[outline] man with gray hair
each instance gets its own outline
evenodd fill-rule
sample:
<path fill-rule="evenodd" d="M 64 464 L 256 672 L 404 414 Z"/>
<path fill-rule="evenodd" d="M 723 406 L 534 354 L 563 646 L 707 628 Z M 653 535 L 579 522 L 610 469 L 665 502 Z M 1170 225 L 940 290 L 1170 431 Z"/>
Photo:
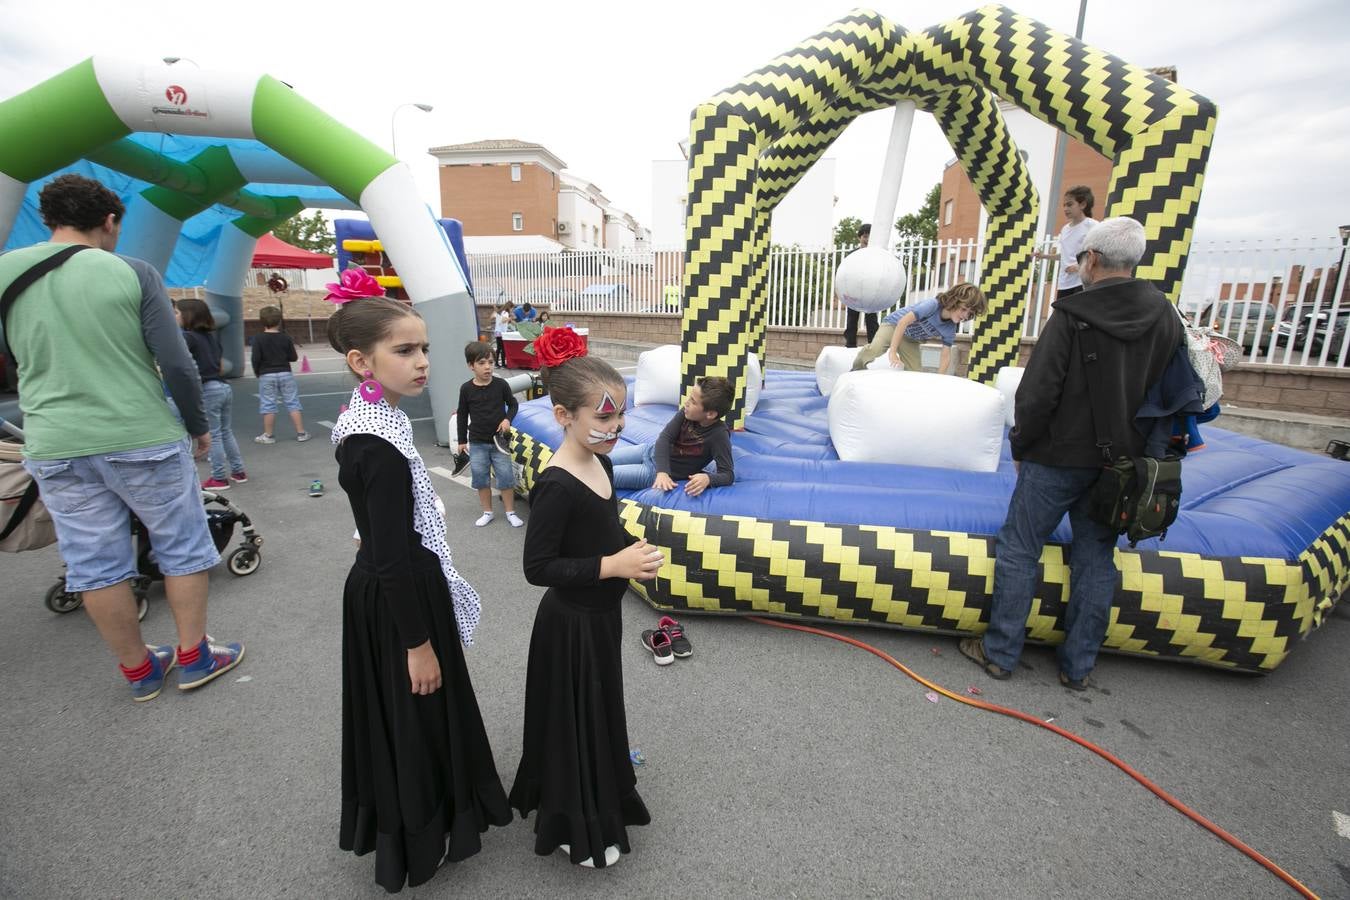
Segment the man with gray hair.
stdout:
<path fill-rule="evenodd" d="M 1017 666 L 1024 643 L 1026 622 L 1038 582 L 1038 562 L 1045 544 L 1067 511 L 1072 531 L 1069 601 L 1065 616 L 1066 639 L 1057 649 L 1060 683 L 1073 690 L 1084 691 L 1106 631 L 1117 577 L 1113 556 L 1117 533 L 1088 517 L 1087 499 L 1104 466 L 1098 435 L 1108 438 L 1117 455 L 1142 456 L 1145 436 L 1134 427 L 1134 417 L 1151 385 L 1160 378 L 1184 336 L 1181 322 L 1169 300 L 1151 283 L 1132 276 L 1145 250 L 1144 228 L 1134 219 L 1119 217 L 1104 220 L 1088 233 L 1076 258 L 1085 291 L 1059 300 L 1034 349 L 1015 397 L 1015 424 L 1008 437 L 1018 476 L 1005 521 L 997 536 L 992 607 L 986 635 L 961 640 L 959 649 L 995 679 L 1007 679 Z M 1079 330 L 1095 329 L 1102 407 L 1093 407 L 1081 359 Z"/>

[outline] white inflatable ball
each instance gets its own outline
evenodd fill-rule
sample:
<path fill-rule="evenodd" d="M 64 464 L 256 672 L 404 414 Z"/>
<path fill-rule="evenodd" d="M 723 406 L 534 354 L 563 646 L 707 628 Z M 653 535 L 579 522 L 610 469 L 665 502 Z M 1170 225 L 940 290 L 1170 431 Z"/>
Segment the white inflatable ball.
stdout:
<path fill-rule="evenodd" d="M 962 378 L 926 373 L 895 370 L 875 371 L 849 372 L 836 381 L 828 403 L 828 421 L 833 444 L 840 460 L 953 468 L 967 471 L 992 472 L 998 468 L 1004 433 L 1004 400 L 997 389 Z"/>
<path fill-rule="evenodd" d="M 878 312 L 893 306 L 900 298 L 905 289 L 907 275 L 904 267 L 891 252 L 883 248 L 869 246 L 855 251 L 843 259 L 835 275 L 835 289 L 842 303 L 847 307 L 864 312 Z"/>
<path fill-rule="evenodd" d="M 837 346 L 824 346 L 818 355 L 815 365 L 816 383 L 821 396 L 829 396 L 837 379 L 842 375 L 850 371 L 857 355 L 861 352 L 861 348 L 850 348 Z"/>
<path fill-rule="evenodd" d="M 1025 370 L 1021 367 L 1005 367 L 1000 369 L 996 375 L 994 386 L 1003 396 L 1005 403 L 1005 423 L 1010 429 L 1015 423 L 1015 397 Z"/>
<path fill-rule="evenodd" d="M 681 382 L 680 373 L 681 347 L 677 344 L 659 346 L 639 354 L 634 389 L 633 403 L 637 406 L 653 404 L 679 405 L 681 397 Z"/>

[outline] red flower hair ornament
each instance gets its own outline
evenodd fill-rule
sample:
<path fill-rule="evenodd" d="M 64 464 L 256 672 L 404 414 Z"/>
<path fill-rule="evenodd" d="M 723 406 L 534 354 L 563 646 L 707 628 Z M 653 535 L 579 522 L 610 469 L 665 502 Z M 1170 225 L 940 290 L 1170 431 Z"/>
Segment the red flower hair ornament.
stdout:
<path fill-rule="evenodd" d="M 544 366 L 555 367 L 569 359 L 588 355 L 587 347 L 583 338 L 570 328 L 546 327 L 533 343 L 533 349 Z"/>
<path fill-rule="evenodd" d="M 361 268 L 353 267 L 341 272 L 339 283 L 328 283 L 329 294 L 323 299 L 339 306 L 357 299 L 384 296 L 385 290 L 374 277 Z"/>

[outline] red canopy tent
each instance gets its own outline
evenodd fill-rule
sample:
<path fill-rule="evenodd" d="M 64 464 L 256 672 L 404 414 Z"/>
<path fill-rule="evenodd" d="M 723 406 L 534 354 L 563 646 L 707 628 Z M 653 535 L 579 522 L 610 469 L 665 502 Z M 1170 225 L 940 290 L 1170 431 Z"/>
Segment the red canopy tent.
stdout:
<path fill-rule="evenodd" d="M 307 269 L 331 269 L 335 265 L 332 257 L 295 247 L 283 241 L 270 233 L 266 233 L 258 240 L 252 262 L 252 268 Z"/>

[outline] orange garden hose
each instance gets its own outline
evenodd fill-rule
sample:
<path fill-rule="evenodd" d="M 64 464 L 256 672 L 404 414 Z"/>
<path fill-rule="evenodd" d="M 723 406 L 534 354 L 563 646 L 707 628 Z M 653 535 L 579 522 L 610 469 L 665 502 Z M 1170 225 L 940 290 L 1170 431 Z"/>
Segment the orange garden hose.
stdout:
<path fill-rule="evenodd" d="M 1317 895 L 1271 860 L 1187 806 L 1117 757 L 1099 746 L 1067 730 L 1022 711 L 960 695 L 924 678 L 888 654 L 862 641 L 819 628 L 751 616 L 750 620 L 764 625 L 822 636 L 845 643 L 866 651 L 882 659 L 915 681 L 952 700 L 980 709 L 1014 718 L 1052 732 L 1090 751 L 1115 766 L 1173 808 L 1268 870 L 1303 897 L 1317 900 Z"/>

